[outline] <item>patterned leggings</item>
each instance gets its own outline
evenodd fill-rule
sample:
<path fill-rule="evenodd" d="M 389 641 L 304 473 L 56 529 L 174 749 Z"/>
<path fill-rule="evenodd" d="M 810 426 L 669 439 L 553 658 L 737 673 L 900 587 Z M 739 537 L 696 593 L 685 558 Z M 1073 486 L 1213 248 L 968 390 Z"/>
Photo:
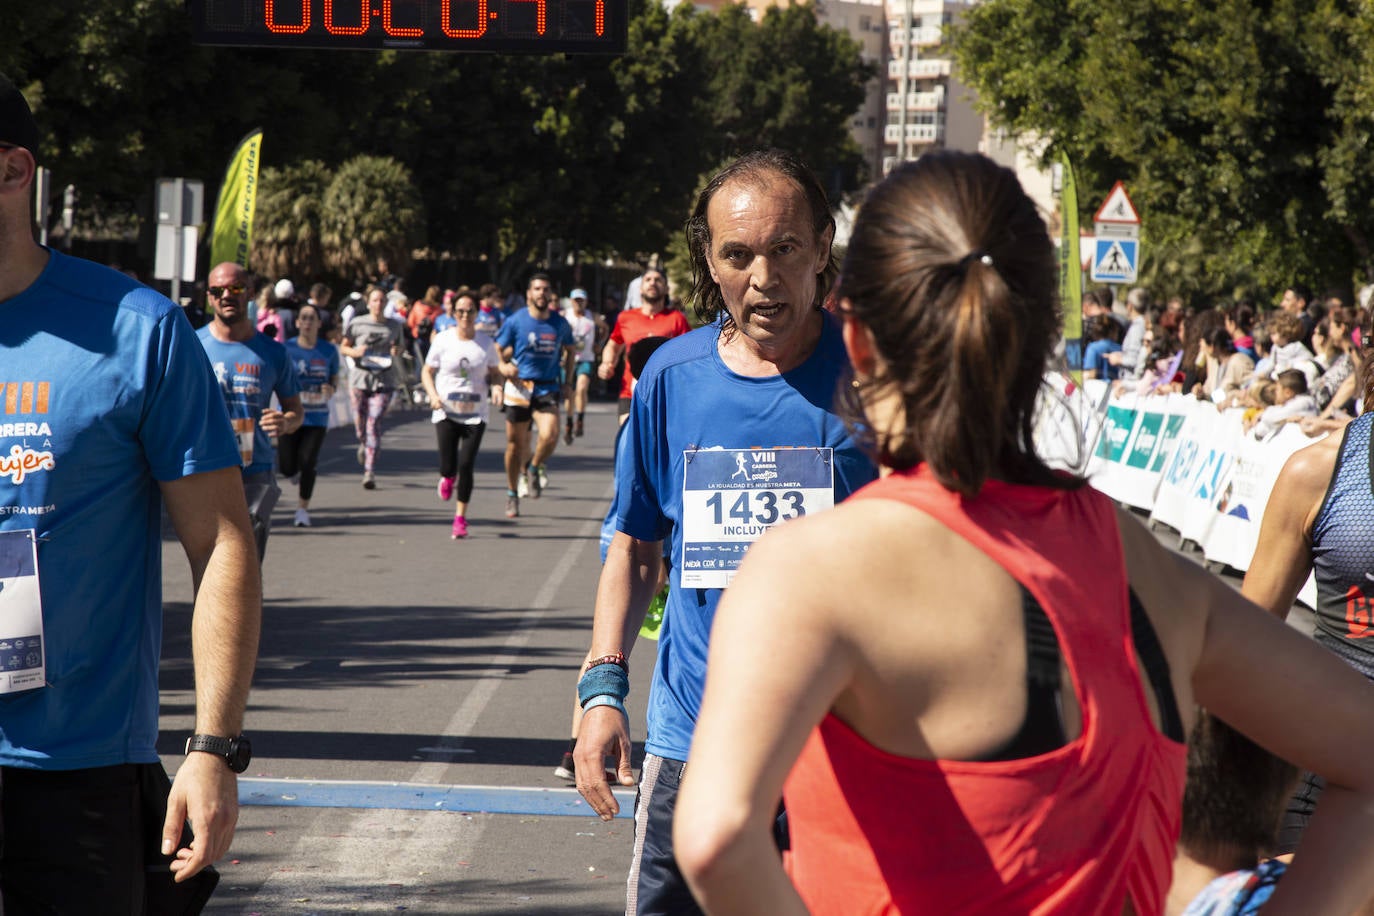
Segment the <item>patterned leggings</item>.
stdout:
<path fill-rule="evenodd" d="M 389 403 L 392 392 L 388 389 L 369 391 L 351 388 L 352 404 L 355 417 L 355 429 L 358 440 L 363 444 L 365 452 L 364 467 L 366 471 L 373 471 L 381 437 L 381 419 Z"/>

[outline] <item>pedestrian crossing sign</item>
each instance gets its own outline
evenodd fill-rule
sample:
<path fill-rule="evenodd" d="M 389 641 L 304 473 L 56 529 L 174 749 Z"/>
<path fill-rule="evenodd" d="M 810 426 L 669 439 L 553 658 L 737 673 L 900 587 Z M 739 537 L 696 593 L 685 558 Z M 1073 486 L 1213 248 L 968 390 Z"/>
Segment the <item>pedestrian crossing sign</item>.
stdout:
<path fill-rule="evenodd" d="M 1091 278 L 1094 282 L 1105 283 L 1135 283 L 1137 278 L 1139 243 L 1137 239 L 1108 238 L 1096 238 L 1091 270 Z"/>

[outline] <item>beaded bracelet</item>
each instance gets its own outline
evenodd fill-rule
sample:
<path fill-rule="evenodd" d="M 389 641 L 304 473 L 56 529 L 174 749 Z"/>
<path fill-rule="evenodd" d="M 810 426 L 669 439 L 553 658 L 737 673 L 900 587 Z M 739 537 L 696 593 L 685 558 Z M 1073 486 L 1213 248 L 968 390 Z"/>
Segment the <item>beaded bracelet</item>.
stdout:
<path fill-rule="evenodd" d="M 613 696 L 604 694 L 590 698 L 583 707 L 584 712 L 599 706 L 610 706 L 616 709 L 628 719 L 628 713 L 621 700 Z"/>
<path fill-rule="evenodd" d="M 586 666 L 587 670 L 602 664 L 613 664 L 617 665 L 628 672 L 628 661 L 622 650 L 617 652 L 591 660 Z"/>

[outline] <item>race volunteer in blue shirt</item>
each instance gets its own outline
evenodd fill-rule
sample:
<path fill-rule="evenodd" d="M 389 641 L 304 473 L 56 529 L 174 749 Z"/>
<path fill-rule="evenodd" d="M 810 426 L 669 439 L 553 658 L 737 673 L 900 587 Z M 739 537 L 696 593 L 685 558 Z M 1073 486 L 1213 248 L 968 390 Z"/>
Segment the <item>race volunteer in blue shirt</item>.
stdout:
<path fill-rule="evenodd" d="M 164 506 L 194 573 L 195 672 L 198 689 L 195 721 L 204 745 L 231 744 L 239 735 L 255 660 L 261 609 L 259 579 L 237 466 L 238 450 L 211 370 L 180 307 L 122 273 L 41 247 L 32 236 L 32 197 L 40 135 L 23 95 L 0 74 L 0 406 L 0 729 L 3 908 L 16 912 L 139 913 L 152 885 L 169 886 L 173 874 L 188 880 L 228 850 L 237 817 L 236 765 L 247 762 L 246 752 L 229 759 L 207 748 L 188 753 L 169 792 L 158 754 L 158 670 L 162 631 L 162 514 Z M 195 841 L 181 840 L 186 818 L 194 824 Z M 158 860 L 159 845 L 175 853 Z"/>
<path fill-rule="evenodd" d="M 297 431 L 303 418 L 299 384 L 284 345 L 256 330 L 248 316 L 247 301 L 248 272 L 239 265 L 228 261 L 210 270 L 207 293 L 213 312 L 212 320 L 197 332 L 218 381 L 240 448 L 244 489 L 253 523 L 259 559 L 264 558 L 272 511 L 281 492 L 275 481 L 275 438 Z M 282 409 L 271 407 L 271 397 L 275 392 Z"/>
<path fill-rule="evenodd" d="M 700 913 L 673 859 L 671 834 L 674 799 L 689 749 L 704 685 L 708 640 L 717 601 L 750 544 L 771 525 L 828 508 L 874 478 L 875 468 L 832 405 L 848 364 L 838 323 L 822 310 L 823 297 L 836 273 L 830 250 L 835 226 L 823 190 L 807 168 L 793 155 L 774 150 L 745 155 L 715 176 L 701 194 L 689 223 L 696 313 L 710 324 L 663 344 L 649 360 L 632 396 L 623 460 L 617 463 L 616 527 L 598 588 L 591 652 L 578 692 L 584 710 L 574 762 L 578 788 L 599 816 L 610 818 L 619 811 L 603 772 L 605 756 L 616 758 L 619 783 L 633 785 L 625 698 L 629 654 L 656 586 L 663 538 L 670 538 L 670 588 L 648 703 L 648 734 L 636 816 L 636 844 L 627 889 L 627 913 Z"/>
<path fill-rule="evenodd" d="M 547 480 L 545 465 L 557 446 L 559 410 L 563 385 L 561 370 L 565 354 L 575 353 L 577 347 L 570 324 L 560 315 L 550 313 L 555 298 L 548 275 L 537 273 L 530 278 L 526 296 L 526 308 L 511 315 L 502 325 L 495 341 L 503 360 L 500 370 L 506 378 L 505 393 L 507 446 L 505 454 L 505 466 L 508 484 L 506 514 L 509 519 L 519 516 L 519 479 L 528 459 L 530 463 L 528 483 L 530 495 L 538 499 Z M 531 458 L 529 444 L 531 419 L 538 426 L 538 443 Z"/>

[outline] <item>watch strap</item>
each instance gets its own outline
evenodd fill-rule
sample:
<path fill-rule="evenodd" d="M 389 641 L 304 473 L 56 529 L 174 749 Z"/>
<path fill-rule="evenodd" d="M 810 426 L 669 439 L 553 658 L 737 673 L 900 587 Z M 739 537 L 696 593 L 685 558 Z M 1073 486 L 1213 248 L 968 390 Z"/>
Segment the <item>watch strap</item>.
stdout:
<path fill-rule="evenodd" d="M 185 753 L 189 753 L 198 751 L 211 753 L 218 756 L 227 758 L 232 749 L 232 739 L 218 736 L 196 734 L 187 739 Z"/>

